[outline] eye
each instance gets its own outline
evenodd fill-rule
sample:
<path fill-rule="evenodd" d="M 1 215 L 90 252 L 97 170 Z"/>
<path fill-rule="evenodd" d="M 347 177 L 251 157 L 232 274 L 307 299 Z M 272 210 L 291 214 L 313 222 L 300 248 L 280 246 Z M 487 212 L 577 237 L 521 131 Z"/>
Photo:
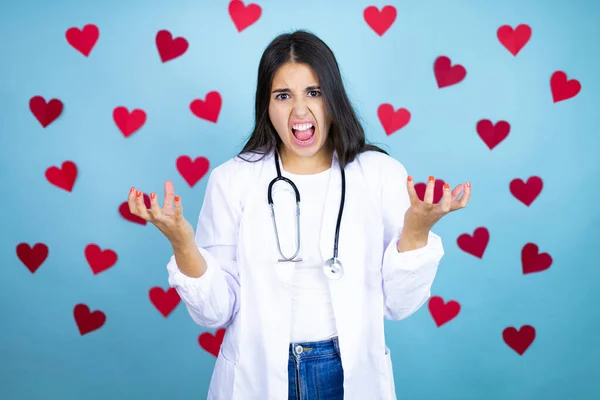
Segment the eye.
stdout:
<path fill-rule="evenodd" d="M 313 90 L 313 91 L 308 92 L 312 94 L 314 93 L 314 96 L 312 97 L 316 97 L 320 95 L 321 93 L 321 92 L 317 90 Z"/>
<path fill-rule="evenodd" d="M 286 93 L 282 93 L 277 95 L 276 96 L 275 98 L 280 100 L 284 100 L 279 96 L 287 96 L 287 94 Z"/>

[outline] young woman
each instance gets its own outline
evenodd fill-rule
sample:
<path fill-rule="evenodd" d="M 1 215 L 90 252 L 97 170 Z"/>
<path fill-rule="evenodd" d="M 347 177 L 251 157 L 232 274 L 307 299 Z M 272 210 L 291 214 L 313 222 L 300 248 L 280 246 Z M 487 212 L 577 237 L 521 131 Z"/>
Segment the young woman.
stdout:
<path fill-rule="evenodd" d="M 467 204 L 471 191 L 469 183 L 458 185 L 452 192 L 446 184 L 441 202 L 433 204 L 434 177 L 429 177 L 423 202 L 415 194 L 414 183 L 402 164 L 377 147 L 365 143 L 365 135 L 345 91 L 334 54 L 320 39 L 304 30 L 278 36 L 266 49 L 259 63 L 255 108 L 255 128 L 241 153 L 211 171 L 196 230 L 183 218 L 182 203 L 169 180 L 164 183 L 165 197 L 162 209 L 155 193 L 151 193 L 151 209 L 146 209 L 141 192 L 132 188 L 128 199 L 131 212 L 154 224 L 169 239 L 174 252 L 167 266 L 170 286 L 176 288 L 194 322 L 206 328 L 227 328 L 212 376 L 208 399 L 309 399 L 396 399 L 390 351 L 385 342 L 384 319 L 399 320 L 409 317 L 427 301 L 439 262 L 444 254 L 441 239 L 430 230 L 442 216 Z"/>

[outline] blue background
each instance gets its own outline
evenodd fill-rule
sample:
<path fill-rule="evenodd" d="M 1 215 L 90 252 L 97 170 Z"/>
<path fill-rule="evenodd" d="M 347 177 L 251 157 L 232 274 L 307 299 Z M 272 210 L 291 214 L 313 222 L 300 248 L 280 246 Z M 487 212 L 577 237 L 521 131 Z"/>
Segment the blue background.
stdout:
<path fill-rule="evenodd" d="M 168 242 L 153 225 L 142 226 L 124 220 L 117 211 L 132 185 L 162 195 L 163 181 L 171 178 L 183 202 L 185 217 L 195 226 L 205 190 L 206 177 L 191 189 L 174 167 L 177 156 L 208 157 L 212 168 L 236 154 L 252 127 L 256 69 L 263 49 L 278 33 L 305 27 L 323 38 L 337 55 L 351 98 L 364 122 L 369 139 L 389 150 L 419 182 L 431 174 L 455 185 L 470 179 L 474 193 L 467 209 L 447 216 L 435 226 L 447 249 L 431 294 L 462 303 L 459 316 L 438 329 L 425 306 L 406 321 L 385 323 L 399 397 L 409 399 L 598 399 L 600 313 L 596 253 L 598 241 L 598 123 L 600 4 L 592 1 L 410 1 L 364 2 L 255 0 L 262 8 L 261 20 L 238 34 L 228 14 L 226 1 L 43 1 L 21 0 L 0 5 L 0 110 L 0 179 L 2 183 L 0 311 L 0 399 L 124 399 L 205 398 L 215 358 L 197 344 L 202 328 L 194 324 L 182 304 L 166 319 L 149 303 L 148 290 L 154 286 L 167 287 L 166 264 L 172 252 Z M 433 61 L 442 54 L 467 67 L 467 78 L 459 84 L 438 90 L 433 74 Z M 65 42 L 66 29 L 90 23 L 99 26 L 101 37 L 87 59 Z M 498 26 L 529 23 L 534 34 L 516 58 L 496 40 Z M 161 28 L 188 39 L 190 47 L 184 56 L 162 64 L 153 39 Z M 145 109 L 149 117 L 144 128 L 125 139 L 111 119 L 114 106 Z M 60 118 L 44 130 L 28 109 L 30 97 L 60 98 L 66 106 Z M 387 137 L 377 117 L 377 107 L 383 102 L 410 109 L 413 120 L 403 129 Z M 555 260 L 548 271 L 523 276 L 519 252 L 526 242 L 536 243 Z M 491 152 L 477 136 L 474 124 L 484 118 L 509 121 L 511 134 Z M 119 259 L 114 267 L 94 277 L 82 253 L 88 242 L 116 250 Z M 189 110 L 189 103 L 215 89 L 223 95 L 223 108 L 216 124 L 196 118 Z M 530 208 L 515 199 L 507 189 L 511 179 L 540 175 L 545 187 Z M 81 337 L 73 320 L 73 305 L 82 302 L 107 314 L 105 326 Z M 362 19 L 365 6 L 395 5 L 397 21 L 381 38 Z M 553 104 L 548 80 L 556 69 L 581 82 L 583 88 L 576 98 Z M 487 227 L 492 237 L 482 260 L 459 250 L 455 238 L 480 226 Z M 71 194 L 45 181 L 45 169 L 73 159 L 80 171 Z M 15 248 L 19 242 L 48 244 L 51 254 L 34 275 L 17 259 Z M 501 340 L 504 327 L 533 325 L 538 336 L 522 357 Z"/>

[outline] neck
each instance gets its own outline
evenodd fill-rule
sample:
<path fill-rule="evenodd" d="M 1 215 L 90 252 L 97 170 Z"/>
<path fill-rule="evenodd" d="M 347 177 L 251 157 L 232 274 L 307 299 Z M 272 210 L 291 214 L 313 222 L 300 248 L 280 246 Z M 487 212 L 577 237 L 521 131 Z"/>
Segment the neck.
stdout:
<path fill-rule="evenodd" d="M 312 157 L 304 157 L 298 156 L 288 151 L 283 146 L 279 151 L 281 162 L 284 170 L 291 173 L 301 175 L 310 174 L 314 174 L 325 171 L 331 168 L 333 154 L 333 150 L 324 147 Z"/>

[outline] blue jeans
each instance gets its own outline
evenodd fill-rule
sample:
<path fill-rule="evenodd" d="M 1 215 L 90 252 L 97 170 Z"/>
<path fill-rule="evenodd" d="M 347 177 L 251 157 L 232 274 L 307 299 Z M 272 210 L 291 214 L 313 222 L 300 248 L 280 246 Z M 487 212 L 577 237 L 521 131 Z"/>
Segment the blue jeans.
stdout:
<path fill-rule="evenodd" d="M 288 368 L 289 383 L 288 400 L 310 400 L 314 399 L 325 400 L 343 400 L 344 395 L 343 384 L 343 370 L 340 355 L 338 337 L 327 340 L 315 342 L 295 343 L 290 344 Z"/>

